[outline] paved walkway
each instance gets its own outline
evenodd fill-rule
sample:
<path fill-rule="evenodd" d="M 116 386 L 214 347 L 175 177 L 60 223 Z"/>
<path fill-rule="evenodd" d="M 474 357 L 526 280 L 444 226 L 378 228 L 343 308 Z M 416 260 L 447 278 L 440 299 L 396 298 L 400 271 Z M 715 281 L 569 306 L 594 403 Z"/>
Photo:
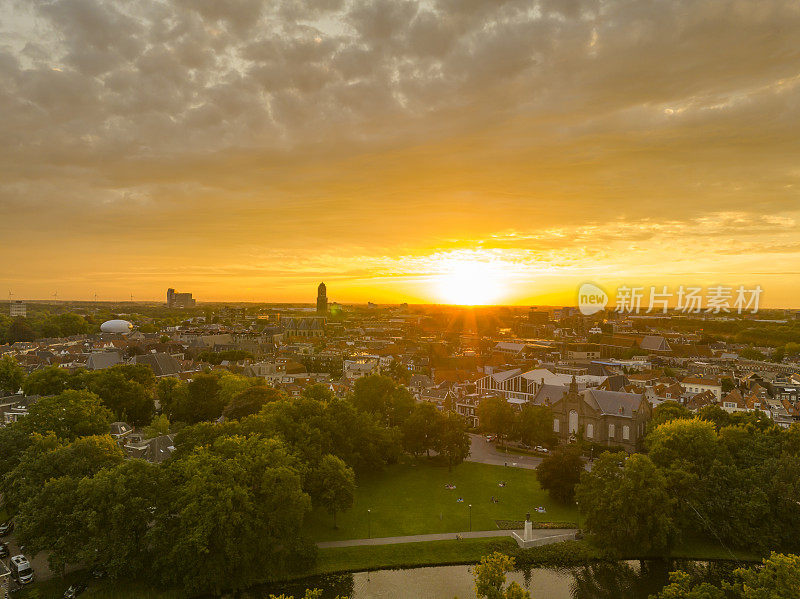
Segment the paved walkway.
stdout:
<path fill-rule="evenodd" d="M 455 540 L 459 534 L 463 538 L 483 538 L 511 536 L 515 532 L 522 534 L 523 530 L 513 530 L 495 530 L 454 533 L 444 533 L 391 537 L 387 537 L 364 539 L 355 539 L 340 541 L 321 542 L 316 544 L 320 548 L 328 548 L 358 546 L 368 546 L 448 540 Z M 533 534 L 536 539 L 554 538 L 561 537 L 566 534 L 576 532 L 576 529 L 534 529 Z"/>
<path fill-rule="evenodd" d="M 498 451 L 494 444 L 487 442 L 484 435 L 470 434 L 471 447 L 470 450 L 470 456 L 466 459 L 469 461 L 487 464 L 521 468 L 528 469 L 535 469 L 542 461 L 541 457 L 516 454 L 508 454 Z"/>

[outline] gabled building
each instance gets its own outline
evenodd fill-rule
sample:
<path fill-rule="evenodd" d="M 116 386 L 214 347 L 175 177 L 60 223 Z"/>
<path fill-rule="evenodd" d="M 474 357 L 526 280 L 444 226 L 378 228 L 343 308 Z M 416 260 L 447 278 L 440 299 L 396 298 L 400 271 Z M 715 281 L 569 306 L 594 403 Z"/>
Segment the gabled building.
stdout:
<path fill-rule="evenodd" d="M 577 383 L 574 379 L 561 398 L 550 404 L 553 415 L 553 430 L 563 442 L 570 442 L 580 437 L 590 442 L 610 446 L 619 446 L 630 452 L 634 452 L 645 435 L 647 424 L 652 416 L 652 407 L 642 394 L 607 391 L 592 388 L 579 391 Z"/>
<path fill-rule="evenodd" d="M 685 391 L 692 393 L 700 393 L 704 391 L 711 391 L 719 401 L 722 397 L 722 387 L 721 382 L 717 379 L 713 378 L 691 377 L 692 376 L 684 378 L 681 382 L 681 385 Z"/>

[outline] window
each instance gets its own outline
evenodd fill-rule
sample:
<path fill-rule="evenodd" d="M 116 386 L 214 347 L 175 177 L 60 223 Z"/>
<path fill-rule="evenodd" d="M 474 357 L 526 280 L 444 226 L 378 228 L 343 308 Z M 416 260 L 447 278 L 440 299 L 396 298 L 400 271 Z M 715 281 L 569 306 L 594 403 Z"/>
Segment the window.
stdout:
<path fill-rule="evenodd" d="M 615 434 L 615 425 L 613 424 L 609 424 L 608 427 L 608 436 L 609 438 L 613 438 Z"/>
<path fill-rule="evenodd" d="M 569 414 L 569 418 L 568 429 L 569 434 L 577 433 L 578 429 L 578 415 L 577 411 L 572 410 Z"/>
<path fill-rule="evenodd" d="M 586 425 L 586 435 L 589 439 L 593 438 L 593 424 L 590 423 Z"/>
<path fill-rule="evenodd" d="M 630 438 L 630 428 L 628 425 L 624 425 L 626 426 L 623 426 L 623 439 L 625 440 L 629 440 Z"/>
<path fill-rule="evenodd" d="M 560 428 L 558 419 L 554 419 L 553 426 L 553 428 L 554 432 L 558 433 Z"/>

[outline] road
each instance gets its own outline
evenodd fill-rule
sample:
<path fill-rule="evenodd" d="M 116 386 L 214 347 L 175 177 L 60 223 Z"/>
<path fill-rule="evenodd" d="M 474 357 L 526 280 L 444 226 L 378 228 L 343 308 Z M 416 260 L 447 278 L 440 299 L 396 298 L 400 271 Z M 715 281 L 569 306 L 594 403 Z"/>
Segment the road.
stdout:
<path fill-rule="evenodd" d="M 514 454 L 508 454 L 498 451 L 494 443 L 487 442 L 484 435 L 470 434 L 471 448 L 470 455 L 466 460 L 480 463 L 529 469 L 534 469 L 542 462 L 542 458 L 533 456 Z"/>
<path fill-rule="evenodd" d="M 544 460 L 541 457 L 510 453 L 506 454 L 498 450 L 494 443 L 487 442 L 484 435 L 474 434 L 470 434 L 471 447 L 470 456 L 466 459 L 469 461 L 487 464 L 521 468 L 530 469 L 535 469 Z M 584 468 L 590 472 L 592 468 L 592 462 L 583 457 L 585 464 Z"/>
<path fill-rule="evenodd" d="M 444 533 L 364 539 L 355 539 L 340 541 L 321 542 L 316 544 L 320 548 L 329 548 L 359 546 L 369 546 L 447 540 L 454 540 L 459 536 L 464 539 L 473 538 L 510 537 L 515 532 L 521 535 L 523 531 L 501 530 L 496 530 L 453 533 Z M 533 529 L 534 539 L 561 538 L 566 534 L 578 532 L 575 529 Z"/>
<path fill-rule="evenodd" d="M 47 552 L 41 552 L 34 558 L 21 549 L 17 542 L 14 534 L 3 537 L 1 540 L 9 545 L 9 557 L 2 558 L 2 562 L 9 567 L 10 557 L 21 554 L 26 555 L 35 574 L 35 579 L 40 581 L 49 579 L 58 575 L 51 571 L 47 562 Z M 67 568 L 66 573 L 79 568 L 77 566 Z M 17 585 L 12 581 L 10 584 L 10 588 L 14 589 Z"/>

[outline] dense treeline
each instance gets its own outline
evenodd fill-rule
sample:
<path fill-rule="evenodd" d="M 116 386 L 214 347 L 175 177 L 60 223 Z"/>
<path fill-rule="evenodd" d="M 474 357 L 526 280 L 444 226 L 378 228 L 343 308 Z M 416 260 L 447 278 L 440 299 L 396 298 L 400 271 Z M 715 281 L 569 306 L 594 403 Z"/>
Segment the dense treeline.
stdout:
<path fill-rule="evenodd" d="M 781 430 L 763 413 L 729 413 L 717 407 L 704 408 L 696 418 L 671 402 L 655 409 L 655 420 L 660 423 L 649 431 L 646 440 L 646 454 L 605 453 L 596 460 L 590 473 L 583 473 L 575 492 L 587 529 L 598 545 L 621 554 L 646 555 L 667 555 L 677 542 L 700 536 L 712 539 L 730 549 L 744 549 L 764 553 L 769 550 L 800 551 L 800 425 Z"/>
<path fill-rule="evenodd" d="M 205 316 L 210 321 L 214 320 L 212 307 L 185 309 L 172 309 L 162 306 L 138 304 L 134 305 L 87 304 L 68 307 L 64 304 L 27 303 L 27 317 L 9 317 L 7 307 L 0 314 L 0 344 L 96 333 L 100 330 L 100 324 L 108 320 L 122 318 L 132 321 L 142 333 L 154 333 L 168 326 L 180 325 L 192 316 Z"/>
<path fill-rule="evenodd" d="M 188 383 L 168 378 L 153 384 L 138 367 L 116 367 L 98 379 L 95 373 L 78 373 L 62 378 L 52 373 L 31 382 L 59 392 L 40 398 L 26 417 L 0 430 L 0 481 L 8 510 L 16 514 L 17 538 L 32 554 L 47 550 L 50 566 L 58 572 L 73 564 L 103 566 L 113 578 L 144 578 L 161 585 L 182 587 L 187 594 L 243 588 L 271 578 L 307 571 L 316 557 L 316 547 L 302 526 L 313 505 L 329 511 L 335 527 L 336 514 L 352 506 L 358 476 L 375 472 L 396 461 L 407 444 L 402 427 L 424 408 L 408 402 L 407 391 L 384 377 L 362 378 L 351 397 L 339 400 L 323 385 L 308 387 L 301 398 L 290 398 L 260 381 L 230 374 L 203 373 Z M 173 457 L 159 465 L 125 458 L 118 444 L 107 434 L 116 414 L 104 392 L 116 385 L 151 389 L 165 411 L 149 425 L 155 435 L 170 427 L 170 418 L 182 418 L 185 424 L 175 436 Z M 463 422 L 453 414 L 439 420 L 446 439 L 438 438 L 436 447 L 452 465 L 467 456 L 469 444 Z M 446 444 L 462 448 L 448 456 Z"/>

